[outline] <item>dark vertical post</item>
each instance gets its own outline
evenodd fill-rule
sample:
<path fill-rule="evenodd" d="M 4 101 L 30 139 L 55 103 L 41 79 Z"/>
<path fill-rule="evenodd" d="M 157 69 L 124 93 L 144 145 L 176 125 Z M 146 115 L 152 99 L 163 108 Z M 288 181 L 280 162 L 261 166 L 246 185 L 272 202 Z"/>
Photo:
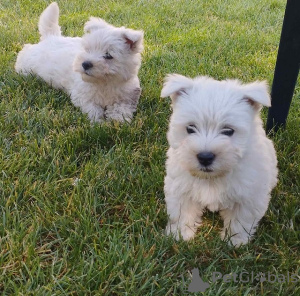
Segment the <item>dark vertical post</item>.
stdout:
<path fill-rule="evenodd" d="M 281 126 L 285 126 L 297 79 L 299 71 L 300 59 L 300 0 L 287 0 L 287 2 L 279 46 L 277 59 L 271 93 L 272 101 L 272 106 L 269 110 L 266 129 L 268 133 L 273 127 L 275 131 Z"/>

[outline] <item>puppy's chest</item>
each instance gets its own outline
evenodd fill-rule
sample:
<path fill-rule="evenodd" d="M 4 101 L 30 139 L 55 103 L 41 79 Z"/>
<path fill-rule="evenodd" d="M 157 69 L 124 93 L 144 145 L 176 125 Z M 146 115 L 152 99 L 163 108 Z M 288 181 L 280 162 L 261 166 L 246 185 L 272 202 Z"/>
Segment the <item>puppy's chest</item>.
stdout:
<path fill-rule="evenodd" d="M 109 86 L 109 87 L 97 89 L 94 93 L 92 97 L 92 101 L 97 105 L 99 105 L 104 108 L 104 107 L 115 104 L 116 103 L 136 104 L 139 98 L 140 92 L 140 88 L 138 87 L 133 88 L 127 87 L 120 88 Z"/>
<path fill-rule="evenodd" d="M 111 88 L 104 88 L 104 87 L 101 89 L 97 89 L 94 93 L 91 99 L 97 105 L 99 105 L 104 108 L 104 107 L 108 105 L 112 105 L 117 102 L 120 102 L 122 99 L 122 94 L 118 91 L 116 89 L 112 90 Z"/>
<path fill-rule="evenodd" d="M 69 91 L 72 100 L 75 105 L 80 107 L 91 103 L 102 107 L 103 108 L 107 106 L 107 105 L 111 105 L 122 100 L 122 94 L 118 88 L 114 88 L 110 86 L 104 85 L 103 87 L 91 83 L 87 83 L 79 80 L 78 84 L 74 84 L 74 88 L 71 88 Z"/>
<path fill-rule="evenodd" d="M 195 183 L 192 189 L 192 199 L 202 204 L 202 206 L 207 208 L 211 211 L 218 211 L 222 209 L 228 208 L 232 208 L 234 204 L 234 200 L 230 195 L 227 188 L 221 184 L 216 183 L 205 180 L 203 182 Z"/>

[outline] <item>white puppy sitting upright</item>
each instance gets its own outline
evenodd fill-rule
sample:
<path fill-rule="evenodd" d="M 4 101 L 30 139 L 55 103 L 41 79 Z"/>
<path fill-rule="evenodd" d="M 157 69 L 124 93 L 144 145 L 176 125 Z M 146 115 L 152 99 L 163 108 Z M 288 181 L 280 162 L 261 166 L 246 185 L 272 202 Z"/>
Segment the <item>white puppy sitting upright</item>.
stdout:
<path fill-rule="evenodd" d="M 170 122 L 168 134 L 168 140 L 170 147 L 167 154 L 165 185 L 165 197 L 169 222 L 166 229 L 167 234 L 172 234 L 178 239 L 181 235 L 184 240 L 188 240 L 194 237 L 197 227 L 201 222 L 201 217 L 205 208 L 214 211 L 219 211 L 224 221 L 223 238 L 228 234 L 233 245 L 246 244 L 255 231 L 257 224 L 266 212 L 270 198 L 270 192 L 277 182 L 277 160 L 273 144 L 267 137 L 263 129 L 259 113 L 261 105 L 270 106 L 270 99 L 265 82 L 256 82 L 248 84 L 242 84 L 236 80 L 217 81 L 207 77 L 199 77 L 192 79 L 175 74 L 167 76 L 160 96 L 164 97 L 171 96 L 173 111 Z"/>
<path fill-rule="evenodd" d="M 15 67 L 16 71 L 25 75 L 32 73 L 39 76 L 55 88 L 62 89 L 69 94 L 74 105 L 80 107 L 84 113 L 87 113 L 91 121 L 100 121 L 105 118 L 121 121 L 130 120 L 137 106 L 140 95 L 140 84 L 137 76 L 141 61 L 141 52 L 143 48 L 143 32 L 124 28 L 117 28 L 98 18 L 91 18 L 85 25 L 84 29 L 86 34 L 81 38 L 77 37 L 73 38 L 61 36 L 60 28 L 58 24 L 59 10 L 57 3 L 53 2 L 41 14 L 39 22 L 39 30 L 42 40 L 37 44 L 27 44 L 18 55 Z"/>

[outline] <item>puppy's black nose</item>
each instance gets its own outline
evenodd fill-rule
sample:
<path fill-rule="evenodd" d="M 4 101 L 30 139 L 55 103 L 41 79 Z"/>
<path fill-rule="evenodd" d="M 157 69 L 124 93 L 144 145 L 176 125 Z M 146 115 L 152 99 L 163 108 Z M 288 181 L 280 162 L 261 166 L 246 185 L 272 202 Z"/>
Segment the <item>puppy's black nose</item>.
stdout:
<path fill-rule="evenodd" d="M 211 165 L 215 158 L 215 154 L 214 154 L 211 152 L 202 152 L 198 154 L 197 153 L 197 157 L 201 165 L 206 166 L 204 167 Z"/>
<path fill-rule="evenodd" d="M 92 62 L 88 61 L 86 61 L 82 63 L 82 66 L 84 70 L 87 70 L 93 67 L 93 66 Z"/>

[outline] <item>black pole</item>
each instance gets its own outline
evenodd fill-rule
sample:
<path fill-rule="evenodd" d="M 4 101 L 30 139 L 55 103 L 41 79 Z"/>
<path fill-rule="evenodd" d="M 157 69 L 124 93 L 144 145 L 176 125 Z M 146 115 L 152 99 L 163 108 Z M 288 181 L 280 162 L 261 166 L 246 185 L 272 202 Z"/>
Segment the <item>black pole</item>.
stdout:
<path fill-rule="evenodd" d="M 296 83 L 299 71 L 300 59 L 300 0 L 287 0 L 287 2 L 281 35 L 274 75 L 271 93 L 272 101 L 272 107 L 270 107 L 268 114 L 267 124 L 266 128 L 268 133 L 273 127 L 275 131 L 281 126 L 285 126 Z"/>

